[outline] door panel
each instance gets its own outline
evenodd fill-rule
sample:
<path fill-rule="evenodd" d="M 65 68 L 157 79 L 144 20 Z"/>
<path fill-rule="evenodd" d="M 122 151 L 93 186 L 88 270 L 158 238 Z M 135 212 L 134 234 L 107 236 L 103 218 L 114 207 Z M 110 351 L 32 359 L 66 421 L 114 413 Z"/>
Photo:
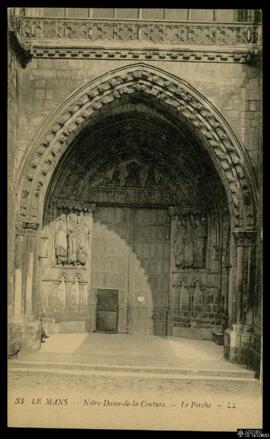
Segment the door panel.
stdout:
<path fill-rule="evenodd" d="M 102 206 L 97 208 L 94 218 L 92 241 L 91 286 L 91 294 L 93 298 L 93 307 L 96 294 L 99 289 L 119 289 L 119 305 L 118 328 L 119 332 L 147 334 L 166 335 L 166 324 L 168 305 L 170 257 L 170 218 L 166 209 L 123 208 Z M 105 330 L 104 328 L 111 328 L 115 323 L 115 315 L 113 318 L 113 306 L 108 295 L 103 305 L 103 296 L 99 297 L 97 307 L 99 311 L 96 315 L 96 330 Z"/>
<path fill-rule="evenodd" d="M 97 331 L 104 332 L 118 333 L 118 291 L 110 290 L 97 290 L 97 320 L 96 327 Z"/>
<path fill-rule="evenodd" d="M 169 284 L 170 233 L 170 218 L 166 209 L 136 209 L 134 220 L 134 237 L 133 242 L 134 254 L 136 258 L 133 265 L 134 270 L 132 287 L 133 291 L 133 331 L 147 334 L 166 335 L 166 322 L 168 306 Z"/>
<path fill-rule="evenodd" d="M 91 319 L 92 321 L 92 328 L 95 329 L 96 321 L 96 314 L 95 310 L 96 304 L 96 294 L 98 289 L 117 289 L 119 292 L 119 307 L 118 328 L 119 332 L 126 332 L 127 328 L 127 308 L 128 286 L 129 260 L 130 219 L 130 208 L 125 208 L 98 206 L 93 218 L 92 248 L 91 275 L 90 281 L 91 285 L 92 311 Z"/>

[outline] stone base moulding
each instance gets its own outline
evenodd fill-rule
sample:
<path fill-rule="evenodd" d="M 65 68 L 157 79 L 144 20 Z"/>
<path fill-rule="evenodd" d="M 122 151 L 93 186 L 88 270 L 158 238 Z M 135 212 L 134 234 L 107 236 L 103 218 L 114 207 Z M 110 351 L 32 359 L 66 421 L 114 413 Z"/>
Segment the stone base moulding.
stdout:
<path fill-rule="evenodd" d="M 41 344 L 41 325 L 40 321 L 36 320 L 30 321 L 25 321 L 21 320 L 16 321 L 10 320 L 8 327 L 8 354 L 12 356 L 16 351 L 20 352 L 21 351 L 32 352 L 36 351 L 40 348 Z"/>
<path fill-rule="evenodd" d="M 224 339 L 224 357 L 228 360 L 233 363 L 238 363 L 247 364 L 248 347 L 250 343 L 252 336 L 252 331 L 250 325 L 232 324 L 233 328 L 225 330 Z"/>

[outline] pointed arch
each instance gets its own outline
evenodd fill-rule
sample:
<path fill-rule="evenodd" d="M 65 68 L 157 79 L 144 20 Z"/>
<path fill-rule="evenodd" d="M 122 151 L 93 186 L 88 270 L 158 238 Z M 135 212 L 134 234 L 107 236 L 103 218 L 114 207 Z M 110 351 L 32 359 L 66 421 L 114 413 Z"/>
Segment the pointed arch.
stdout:
<path fill-rule="evenodd" d="M 256 220 L 256 185 L 251 166 L 248 156 L 225 119 L 210 101 L 185 81 L 159 68 L 140 63 L 125 66 L 107 73 L 84 85 L 71 94 L 53 113 L 44 123 L 32 141 L 21 167 L 18 179 L 18 205 L 17 220 L 20 222 L 41 223 L 45 196 L 52 176 L 68 147 L 81 131 L 89 122 L 98 118 L 100 110 L 125 95 L 140 93 L 148 96 L 160 102 L 177 118 L 189 126 L 200 139 L 211 159 L 223 183 L 228 198 L 228 202 L 234 228 L 254 227 Z"/>

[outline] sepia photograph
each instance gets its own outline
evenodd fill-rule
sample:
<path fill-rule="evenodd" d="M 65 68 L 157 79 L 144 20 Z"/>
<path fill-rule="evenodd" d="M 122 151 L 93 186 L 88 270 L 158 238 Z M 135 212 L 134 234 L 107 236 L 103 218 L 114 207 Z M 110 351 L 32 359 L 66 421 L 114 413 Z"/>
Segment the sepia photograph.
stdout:
<path fill-rule="evenodd" d="M 8 180 L 8 427 L 34 428 L 234 432 L 241 438 L 246 436 L 245 430 L 256 431 L 256 437 L 270 436 L 263 432 L 263 298 L 262 167 L 262 11 L 257 9 L 7 7 Z"/>

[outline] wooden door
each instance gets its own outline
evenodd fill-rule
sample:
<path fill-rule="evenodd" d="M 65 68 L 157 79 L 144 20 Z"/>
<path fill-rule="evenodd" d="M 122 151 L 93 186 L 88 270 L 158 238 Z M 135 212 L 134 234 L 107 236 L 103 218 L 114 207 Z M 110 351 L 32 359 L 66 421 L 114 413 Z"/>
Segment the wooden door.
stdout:
<path fill-rule="evenodd" d="M 118 290 L 113 290 L 107 289 L 103 290 L 99 289 L 97 291 L 97 307 L 96 326 L 96 331 L 101 332 L 118 333 Z"/>
<path fill-rule="evenodd" d="M 106 323 L 99 323 L 100 315 L 96 311 L 98 304 L 98 289 L 107 290 L 114 289 L 119 291 L 118 331 L 124 333 L 166 335 L 166 323 L 168 307 L 169 285 L 170 231 L 170 218 L 167 209 L 120 207 L 101 206 L 97 208 L 93 220 L 91 272 L 91 299 L 92 305 L 90 330 L 100 330 L 98 325 Z M 111 310 L 105 309 L 102 311 L 111 312 Z"/>
<path fill-rule="evenodd" d="M 170 217 L 166 209 L 147 209 L 141 208 L 135 210 L 134 221 L 133 253 L 134 253 L 132 282 L 133 298 L 132 316 L 133 326 L 133 332 L 139 332 L 145 334 L 166 335 L 166 326 L 168 306 L 169 290 L 170 252 Z"/>

